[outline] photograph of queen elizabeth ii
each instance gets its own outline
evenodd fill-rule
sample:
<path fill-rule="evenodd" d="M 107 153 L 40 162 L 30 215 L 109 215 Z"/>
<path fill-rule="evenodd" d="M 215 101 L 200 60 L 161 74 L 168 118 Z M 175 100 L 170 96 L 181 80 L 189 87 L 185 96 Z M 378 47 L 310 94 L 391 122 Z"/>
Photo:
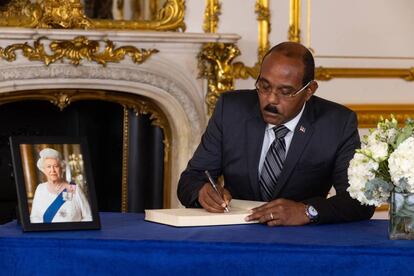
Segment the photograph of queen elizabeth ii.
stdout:
<path fill-rule="evenodd" d="M 14 176 L 16 184 L 18 200 L 19 219 L 23 231 L 75 230 L 84 229 L 100 229 L 100 222 L 94 185 L 86 137 L 51 137 L 29 136 L 10 137 L 10 141 L 13 163 Z"/>
<path fill-rule="evenodd" d="M 30 222 L 35 223 L 73 222 L 78 221 L 92 221 L 90 204 L 81 187 L 73 181 L 64 178 L 64 173 L 66 169 L 66 163 L 60 152 L 52 148 L 44 148 L 39 153 L 39 158 L 37 162 L 37 167 L 46 177 L 46 181 L 37 185 L 33 199 L 30 216 Z"/>

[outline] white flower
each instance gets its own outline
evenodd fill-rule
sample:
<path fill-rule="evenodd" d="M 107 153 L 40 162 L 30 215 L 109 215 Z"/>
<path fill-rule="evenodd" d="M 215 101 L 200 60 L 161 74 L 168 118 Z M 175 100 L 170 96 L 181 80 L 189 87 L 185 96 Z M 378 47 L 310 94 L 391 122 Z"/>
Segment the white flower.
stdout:
<path fill-rule="evenodd" d="M 359 201 L 364 204 L 372 205 L 376 203 L 371 200 L 368 200 L 364 194 L 365 190 L 365 186 L 368 181 L 375 178 L 375 172 L 378 168 L 378 163 L 363 154 L 359 153 L 355 153 L 354 158 L 350 161 L 350 165 L 348 169 L 348 179 L 350 185 L 347 190 L 350 193 L 351 197 L 355 198 Z"/>
<path fill-rule="evenodd" d="M 387 142 L 385 142 L 389 140 L 388 133 L 388 131 L 385 131 L 385 132 L 380 129 L 376 129 L 372 131 L 371 131 L 369 135 L 365 137 L 362 145 L 362 149 L 364 152 L 364 154 L 374 159 L 379 162 L 387 159 L 388 157 L 388 147 L 389 147 Z M 395 140 L 395 134 L 390 133 L 390 135 L 394 136 L 393 140 L 394 138 Z"/>
<path fill-rule="evenodd" d="M 388 144 L 384 142 L 378 142 L 370 145 L 370 150 L 372 154 L 372 158 L 376 160 L 377 161 L 382 161 L 387 159 L 388 155 Z"/>
<path fill-rule="evenodd" d="M 392 191 L 403 193 L 414 193 L 414 121 L 408 120 L 403 128 L 398 127 L 398 121 L 391 115 L 391 120 L 385 119 L 381 119 L 378 123 L 376 129 L 371 129 L 369 135 L 364 136 L 361 149 L 359 149 L 350 162 L 348 173 L 349 186 L 347 189 L 351 197 L 356 199 L 363 204 L 378 206 L 388 201 Z"/>
<path fill-rule="evenodd" d="M 390 156 L 388 161 L 389 165 L 389 170 L 391 177 L 392 181 L 396 187 L 400 187 L 404 192 L 414 193 L 414 137 L 410 137 L 402 142 L 397 148 Z M 406 186 L 404 187 L 400 186 L 404 183 Z"/>
<path fill-rule="evenodd" d="M 398 131 L 394 128 L 390 129 L 389 128 L 386 132 L 387 139 L 386 140 L 387 143 L 390 144 L 394 143 L 398 133 Z"/>

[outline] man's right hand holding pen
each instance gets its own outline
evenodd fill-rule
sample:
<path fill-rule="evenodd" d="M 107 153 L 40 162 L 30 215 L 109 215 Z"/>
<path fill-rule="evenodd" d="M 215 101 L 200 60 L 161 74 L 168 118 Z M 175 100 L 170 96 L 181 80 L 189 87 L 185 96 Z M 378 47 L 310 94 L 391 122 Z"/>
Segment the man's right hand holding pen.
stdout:
<path fill-rule="evenodd" d="M 213 183 L 210 182 L 203 185 L 198 194 L 198 200 L 202 207 L 209 212 L 222 213 L 228 211 L 228 207 L 232 197 L 229 191 L 224 188 L 220 185 L 216 185 L 213 179 Z M 216 187 L 217 191 L 213 188 Z"/>

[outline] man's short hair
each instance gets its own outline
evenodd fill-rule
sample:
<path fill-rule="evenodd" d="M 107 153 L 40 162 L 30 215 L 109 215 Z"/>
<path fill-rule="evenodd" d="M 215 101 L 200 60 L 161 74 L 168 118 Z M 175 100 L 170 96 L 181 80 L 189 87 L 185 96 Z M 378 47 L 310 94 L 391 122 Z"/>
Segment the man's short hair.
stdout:
<path fill-rule="evenodd" d="M 315 64 L 314 59 L 312 54 L 308 48 L 299 43 L 293 42 L 283 42 L 277 45 L 276 45 L 269 50 L 266 54 L 263 59 L 268 55 L 272 53 L 278 53 L 288 57 L 294 58 L 301 59 L 304 65 L 304 73 L 302 81 L 302 85 L 306 85 L 310 81 L 314 80 L 315 74 Z"/>

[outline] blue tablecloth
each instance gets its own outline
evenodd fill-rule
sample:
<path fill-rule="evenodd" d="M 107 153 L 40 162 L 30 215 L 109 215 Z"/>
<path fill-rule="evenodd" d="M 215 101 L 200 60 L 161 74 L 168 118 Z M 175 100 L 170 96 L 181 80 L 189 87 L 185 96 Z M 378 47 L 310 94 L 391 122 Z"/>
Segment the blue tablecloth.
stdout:
<path fill-rule="evenodd" d="M 388 221 L 375 220 L 333 225 L 312 225 L 297 227 L 268 227 L 260 224 L 202 227 L 178 228 L 143 221 L 143 214 L 101 213 L 102 230 L 74 231 L 38 232 L 23 233 L 15 222 L 0 226 L 0 274 L 5 275 L 121 275 L 121 273 L 133 273 L 139 275 L 210 275 L 214 274 L 261 275 L 266 273 L 281 275 L 303 274 L 372 275 L 414 275 L 414 241 L 389 240 L 387 234 Z"/>

